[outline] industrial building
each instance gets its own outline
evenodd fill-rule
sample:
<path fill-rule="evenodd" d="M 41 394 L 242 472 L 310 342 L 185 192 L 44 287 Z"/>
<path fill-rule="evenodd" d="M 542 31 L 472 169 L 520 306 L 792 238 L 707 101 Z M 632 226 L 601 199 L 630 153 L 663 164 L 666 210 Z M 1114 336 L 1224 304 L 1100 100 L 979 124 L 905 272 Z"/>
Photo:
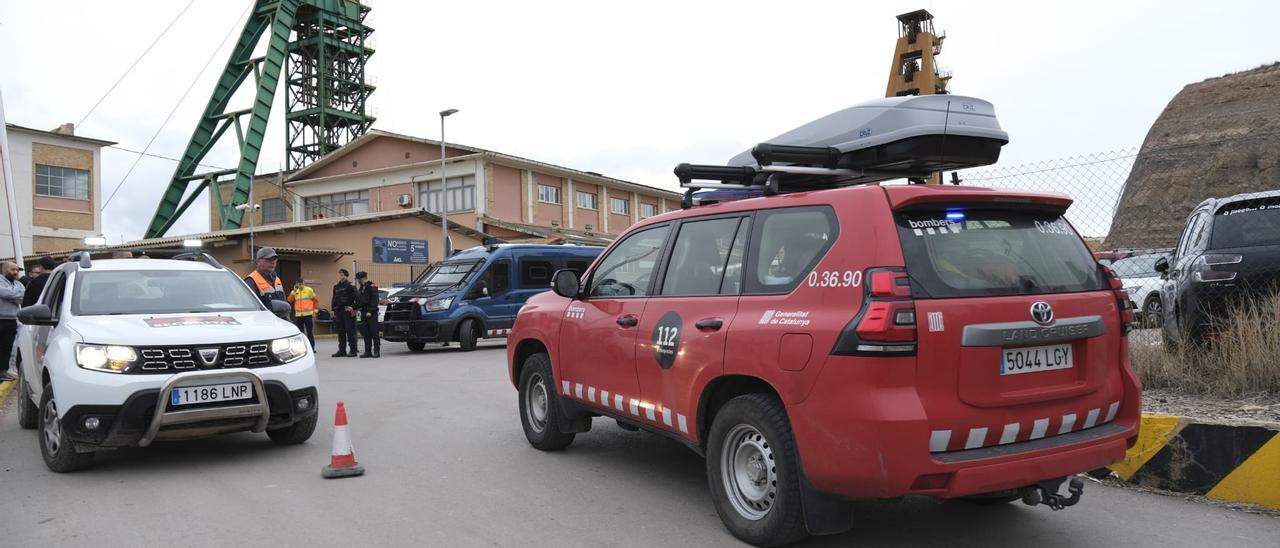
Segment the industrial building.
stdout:
<path fill-rule="evenodd" d="M 101 149 L 115 142 L 74 135 L 74 127 L 70 123 L 48 131 L 6 123 L 14 186 L 23 256 L 27 257 L 69 250 L 83 246 L 84 238 L 101 235 Z M 7 209 L 0 207 L 0 239 L 7 250 L 0 255 L 12 257 L 10 228 Z"/>

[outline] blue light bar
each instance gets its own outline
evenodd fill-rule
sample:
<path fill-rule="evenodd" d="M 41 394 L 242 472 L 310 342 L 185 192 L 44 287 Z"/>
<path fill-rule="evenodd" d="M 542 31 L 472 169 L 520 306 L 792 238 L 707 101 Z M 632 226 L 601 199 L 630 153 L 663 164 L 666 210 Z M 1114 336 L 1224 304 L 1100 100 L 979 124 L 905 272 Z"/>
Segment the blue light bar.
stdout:
<path fill-rule="evenodd" d="M 965 213 L 960 211 L 948 211 L 945 215 L 946 220 L 951 221 L 963 221 L 965 218 Z"/>

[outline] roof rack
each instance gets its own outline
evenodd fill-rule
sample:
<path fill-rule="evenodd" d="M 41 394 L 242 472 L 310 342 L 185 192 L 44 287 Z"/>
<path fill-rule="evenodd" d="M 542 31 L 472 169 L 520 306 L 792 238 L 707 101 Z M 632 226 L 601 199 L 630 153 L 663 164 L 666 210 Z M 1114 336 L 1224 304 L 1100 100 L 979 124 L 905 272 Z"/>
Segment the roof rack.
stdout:
<path fill-rule="evenodd" d="M 92 268 L 92 257 L 96 256 L 100 259 L 107 258 L 112 255 L 127 252 L 133 254 L 134 258 L 146 258 L 176 260 L 198 261 L 220 269 L 226 267 L 205 251 L 196 251 L 186 248 L 175 249 L 155 248 L 112 248 L 108 249 L 96 248 L 94 249 L 77 249 L 68 257 L 67 261 L 77 263 L 79 268 Z"/>
<path fill-rule="evenodd" d="M 947 95 L 886 98 L 857 105 L 818 119 L 776 137 L 732 158 L 727 165 L 679 164 L 674 171 L 686 193 L 681 207 L 693 207 L 693 192 L 705 189 L 757 189 L 768 195 L 858 185 L 904 178 L 919 183 L 934 173 L 995 163 L 1009 136 L 999 128 L 991 103 L 975 98 Z"/>

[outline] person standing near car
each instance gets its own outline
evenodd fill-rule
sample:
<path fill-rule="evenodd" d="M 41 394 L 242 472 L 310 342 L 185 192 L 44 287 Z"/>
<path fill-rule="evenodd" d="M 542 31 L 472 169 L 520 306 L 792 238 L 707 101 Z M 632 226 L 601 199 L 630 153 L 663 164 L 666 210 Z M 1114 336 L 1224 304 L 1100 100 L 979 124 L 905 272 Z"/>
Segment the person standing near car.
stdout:
<path fill-rule="evenodd" d="M 356 281 L 359 287 L 356 303 L 360 311 L 362 331 L 365 344 L 365 352 L 359 356 L 362 358 L 377 358 L 380 354 L 380 340 L 378 310 L 380 301 L 377 285 L 369 280 L 366 272 L 361 271 L 356 273 Z"/>
<path fill-rule="evenodd" d="M 255 257 L 256 263 L 254 271 L 244 278 L 245 283 L 253 290 L 267 309 L 272 310 L 272 300 L 286 301 L 286 297 L 281 280 L 275 272 L 278 256 L 272 247 L 263 247 L 257 251 Z"/>
<path fill-rule="evenodd" d="M 57 263 L 50 257 L 46 256 L 40 259 L 38 265 L 40 269 L 35 277 L 31 280 L 30 284 L 25 284 L 25 291 L 21 303 L 22 307 L 30 306 L 34 304 L 38 301 L 51 273 L 57 267 Z"/>
<path fill-rule="evenodd" d="M 341 268 L 338 272 L 339 279 L 338 283 L 334 285 L 331 303 L 333 310 L 333 320 L 338 339 L 338 351 L 331 357 L 357 357 L 358 349 L 356 330 L 356 311 L 357 289 L 349 280 L 349 271 Z"/>
<path fill-rule="evenodd" d="M 25 289 L 18 280 L 19 268 L 14 261 L 4 261 L 0 266 L 0 299 L 0 382 L 16 380 L 15 372 L 10 371 L 10 359 L 18 328 L 16 314 L 24 297 Z"/>
<path fill-rule="evenodd" d="M 294 316 L 294 323 L 306 336 L 314 352 L 315 342 L 313 331 L 314 325 L 314 316 L 318 307 L 318 300 L 313 289 L 306 285 L 303 280 L 299 279 L 288 297 L 288 302 L 293 306 Z"/>

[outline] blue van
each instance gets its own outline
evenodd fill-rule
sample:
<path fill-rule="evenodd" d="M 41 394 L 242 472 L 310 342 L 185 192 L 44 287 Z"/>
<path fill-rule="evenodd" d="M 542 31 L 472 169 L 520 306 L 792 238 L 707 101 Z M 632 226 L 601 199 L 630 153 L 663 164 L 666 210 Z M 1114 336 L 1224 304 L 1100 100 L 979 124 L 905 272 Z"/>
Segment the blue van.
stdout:
<path fill-rule="evenodd" d="M 393 342 L 405 342 L 411 351 L 420 351 L 429 343 L 459 342 L 464 351 L 473 350 L 481 338 L 505 338 L 525 300 L 538 293 L 549 290 L 553 274 L 559 269 L 571 269 L 582 273 L 602 251 L 603 247 L 569 245 L 497 244 L 466 249 L 433 266 L 412 285 L 397 293 L 387 307 L 382 324 L 382 339 Z"/>

